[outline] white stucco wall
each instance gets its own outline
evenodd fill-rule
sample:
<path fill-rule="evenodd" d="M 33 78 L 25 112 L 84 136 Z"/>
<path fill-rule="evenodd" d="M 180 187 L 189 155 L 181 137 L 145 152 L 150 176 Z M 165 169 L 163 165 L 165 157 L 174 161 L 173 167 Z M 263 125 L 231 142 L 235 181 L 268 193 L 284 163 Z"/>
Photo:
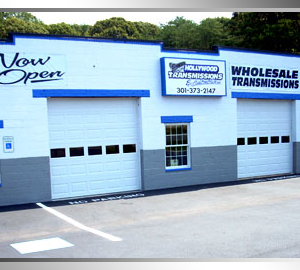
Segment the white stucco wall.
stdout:
<path fill-rule="evenodd" d="M 192 115 L 194 120 L 190 125 L 191 137 L 191 147 L 236 145 L 237 123 L 236 99 L 231 97 L 231 65 L 238 65 L 292 69 L 299 69 L 300 57 L 220 49 L 218 53 L 194 53 L 162 50 L 160 43 L 140 43 L 105 41 L 86 39 L 51 38 L 35 36 L 16 36 L 14 44 L 0 44 L 0 53 L 7 55 L 13 55 L 20 52 L 20 57 L 26 56 L 30 57 L 43 58 L 49 55 L 59 62 L 53 62 L 53 70 L 58 66 L 64 73 L 63 80 L 51 82 L 31 83 L 29 79 L 26 85 L 22 82 L 15 85 L 0 85 L 0 119 L 4 121 L 4 128 L 0 130 L 0 159 L 26 157 L 49 156 L 49 139 L 47 109 L 47 98 L 32 98 L 32 89 L 53 89 L 57 90 L 74 89 L 141 90 L 150 90 L 150 98 L 142 97 L 139 101 L 139 110 L 141 149 L 163 149 L 165 145 L 165 130 L 160 118 L 162 116 Z M 227 95 L 222 97 L 198 97 L 166 96 L 162 95 L 160 58 L 167 57 L 212 60 L 222 60 L 226 62 Z M 299 104 L 295 100 L 294 104 L 293 131 L 294 141 L 300 141 L 300 131 L 297 125 L 300 119 Z M 3 153 L 2 136 L 13 136 L 15 141 L 15 153 Z M 275 90 L 249 88 L 237 89 L 233 91 L 271 93 Z M 299 90 L 290 90 L 276 89 L 276 93 L 299 93 Z M 5 68 L 1 65 L 1 73 Z"/>

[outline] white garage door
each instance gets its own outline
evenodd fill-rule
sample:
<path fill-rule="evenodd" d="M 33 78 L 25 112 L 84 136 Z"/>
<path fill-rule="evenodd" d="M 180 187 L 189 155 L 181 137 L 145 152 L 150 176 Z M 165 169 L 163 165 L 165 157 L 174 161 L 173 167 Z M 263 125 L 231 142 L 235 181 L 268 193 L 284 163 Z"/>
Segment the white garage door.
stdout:
<path fill-rule="evenodd" d="M 280 100 L 246 100 L 240 99 L 237 101 L 238 123 L 238 137 L 237 141 L 238 147 L 238 177 L 242 178 L 271 175 L 292 173 L 292 151 L 291 128 L 291 102 Z"/>
<path fill-rule="evenodd" d="M 137 99 L 48 99 L 48 109 L 51 157 L 50 159 L 52 191 L 52 199 L 57 199 L 73 197 L 112 193 L 136 190 L 140 190 L 140 170 L 138 136 L 137 105 Z"/>

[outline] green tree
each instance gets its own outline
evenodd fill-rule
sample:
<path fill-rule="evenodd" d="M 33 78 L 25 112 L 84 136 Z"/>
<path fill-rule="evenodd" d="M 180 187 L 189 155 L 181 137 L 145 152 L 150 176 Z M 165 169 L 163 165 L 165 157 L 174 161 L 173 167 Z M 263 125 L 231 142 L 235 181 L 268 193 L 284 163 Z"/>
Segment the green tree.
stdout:
<path fill-rule="evenodd" d="M 139 34 L 137 29 L 134 23 L 126 20 L 124 18 L 118 17 L 112 17 L 112 18 L 104 20 L 98 21 L 90 28 L 89 34 L 92 36 L 96 37 L 117 38 L 125 39 L 130 38 L 135 39 L 139 37 Z"/>
<path fill-rule="evenodd" d="M 243 12 L 235 12 L 231 21 L 230 26 L 231 32 L 236 41 L 237 46 L 241 47 L 264 50 L 269 50 L 285 52 L 300 52 L 300 46 L 299 42 L 300 36 L 300 13 L 292 12 L 251 12 L 247 13 Z"/>
<path fill-rule="evenodd" d="M 47 34 L 49 33 L 47 27 L 47 26 L 40 22 L 36 23 L 28 21 L 14 17 L 9 17 L 1 22 L 0 23 L 0 38 L 3 39 L 7 39 L 9 34 L 14 32 L 21 33 L 32 33 Z"/>
<path fill-rule="evenodd" d="M 36 17 L 30 13 L 26 12 L 0 12 L 0 22 L 1 22 L 9 18 L 17 18 L 22 20 L 26 22 L 39 23 L 43 23 L 39 20 Z"/>
<path fill-rule="evenodd" d="M 160 28 L 157 26 L 153 24 L 146 22 L 134 22 L 134 24 L 139 34 L 138 33 L 138 38 L 144 40 L 156 40 L 159 38 Z"/>
<path fill-rule="evenodd" d="M 112 17 L 112 18 L 96 22 L 93 26 L 89 28 L 88 35 L 95 37 L 115 38 L 128 39 L 140 39 L 153 40 L 158 38 L 160 30 L 158 26 L 150 23 L 138 22 L 134 22 L 128 21 L 123 18 L 119 17 Z"/>
<path fill-rule="evenodd" d="M 200 49 L 205 50 L 209 50 L 211 49 L 213 45 L 231 45 L 230 32 L 228 25 L 230 20 L 231 19 L 225 18 L 208 18 L 204 20 L 197 26 L 197 48 Z"/>
<path fill-rule="evenodd" d="M 208 18 L 202 21 L 198 24 L 190 20 L 185 19 L 182 17 L 176 17 L 176 19 L 169 22 L 165 25 L 161 25 L 161 33 L 160 37 L 164 42 L 165 47 L 178 48 L 189 49 L 206 50 L 210 50 L 213 45 L 231 45 L 230 31 L 229 26 L 230 19 L 226 18 Z"/>
<path fill-rule="evenodd" d="M 197 24 L 191 20 L 187 20 L 182 17 L 176 17 L 174 20 L 170 21 L 166 24 L 161 24 L 160 27 L 161 29 L 159 37 L 164 42 L 164 46 L 170 48 L 182 48 L 186 49 L 197 48 Z"/>
<path fill-rule="evenodd" d="M 63 22 L 64 23 L 52 24 L 48 25 L 48 28 L 49 34 L 56 35 L 63 35 L 78 36 L 82 34 L 74 28 L 70 25 Z"/>
<path fill-rule="evenodd" d="M 91 27 L 90 25 L 82 24 L 83 25 L 73 24 L 69 26 L 71 26 L 77 33 L 79 33 L 80 36 L 87 36 L 89 35 L 89 31 Z"/>

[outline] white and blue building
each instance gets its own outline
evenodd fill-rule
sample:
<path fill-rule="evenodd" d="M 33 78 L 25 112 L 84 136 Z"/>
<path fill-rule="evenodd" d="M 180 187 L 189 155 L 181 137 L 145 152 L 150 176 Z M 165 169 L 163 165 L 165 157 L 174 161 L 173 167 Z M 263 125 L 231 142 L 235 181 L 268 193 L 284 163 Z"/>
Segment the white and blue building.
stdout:
<path fill-rule="evenodd" d="M 161 42 L 39 35 L 33 34 L 15 34 L 8 40 L 0 43 L 0 206 L 138 191 L 144 191 L 203 184 L 236 181 L 241 179 L 277 175 L 298 174 L 300 170 L 300 112 L 299 55 L 246 50 L 218 46 L 211 52 L 202 52 L 164 49 Z"/>

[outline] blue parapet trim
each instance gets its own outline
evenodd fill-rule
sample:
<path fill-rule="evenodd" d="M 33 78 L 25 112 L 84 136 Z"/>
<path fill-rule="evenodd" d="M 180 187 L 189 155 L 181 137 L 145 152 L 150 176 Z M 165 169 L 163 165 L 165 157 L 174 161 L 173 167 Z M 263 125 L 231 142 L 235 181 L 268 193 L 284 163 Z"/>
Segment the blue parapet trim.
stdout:
<path fill-rule="evenodd" d="M 183 168 L 169 169 L 165 169 L 166 172 L 179 171 L 193 170 L 192 169 L 191 167 L 187 168 Z"/>
<path fill-rule="evenodd" d="M 165 48 L 162 42 L 161 47 L 161 52 L 166 53 L 172 53 L 190 55 L 199 55 L 216 56 L 220 56 L 220 54 L 218 50 L 218 47 L 214 47 L 213 50 L 206 50 L 188 49 L 168 48 Z M 193 59 L 194 61 L 194 58 Z"/>
<path fill-rule="evenodd" d="M 43 34 L 21 33 L 12 33 L 9 39 L 7 40 L 2 40 L 0 41 L 0 45 L 15 45 L 16 43 L 16 39 L 37 39 L 56 40 L 77 41 L 92 42 L 96 42 L 117 43 L 130 44 L 147 45 L 162 46 L 162 41 L 158 41 L 154 40 L 155 41 L 147 40 L 123 39 L 107 38 L 88 37 L 78 36 L 56 35 Z"/>
<path fill-rule="evenodd" d="M 69 89 L 63 90 L 45 89 L 41 90 L 39 89 L 35 89 L 37 90 L 33 90 L 33 97 L 36 98 L 60 97 L 150 97 L 150 90 L 121 90 L 101 89 L 90 90 L 80 89 Z"/>
<path fill-rule="evenodd" d="M 267 51 L 263 51 L 252 49 L 240 48 L 221 46 L 213 46 L 211 50 L 203 51 L 205 50 L 195 50 L 172 48 L 164 48 L 163 41 L 155 40 L 154 41 L 148 40 L 121 39 L 107 38 L 86 37 L 80 36 L 55 35 L 43 34 L 20 33 L 12 33 L 8 40 L 0 40 L 0 45 L 16 45 L 16 39 L 36 39 L 59 40 L 76 41 L 95 42 L 118 43 L 129 44 L 146 45 L 159 46 L 161 52 L 168 53 L 173 53 L 189 55 L 199 55 L 220 56 L 220 51 L 229 51 L 247 53 L 265 54 L 282 56 L 291 57 L 300 57 L 300 54 L 294 53 L 290 53 Z"/>
<path fill-rule="evenodd" d="M 300 100 L 300 94 L 289 94 L 271 93 L 263 93 L 245 92 L 232 92 L 231 95 L 232 98 L 236 98 L 255 99 L 272 99 L 291 100 Z"/>
<path fill-rule="evenodd" d="M 12 33 L 8 40 L 0 40 L 0 45 L 11 45 L 16 46 L 16 39 L 38 39 L 55 40 L 72 41 L 97 42 L 114 43 L 118 43 L 138 45 L 159 46 L 161 52 L 168 53 L 180 53 L 184 54 L 203 55 L 219 55 L 218 49 L 216 48 L 212 51 L 204 51 L 184 49 L 168 48 L 164 48 L 163 41 L 155 40 L 154 41 L 148 40 L 123 39 L 106 38 L 88 37 L 77 36 L 57 35 L 42 34 L 21 33 Z"/>
<path fill-rule="evenodd" d="M 188 123 L 193 122 L 193 116 L 161 116 L 161 123 Z"/>
<path fill-rule="evenodd" d="M 0 120 L 0 129 L 3 129 L 4 128 L 4 124 L 3 120 Z"/>
<path fill-rule="evenodd" d="M 213 50 L 218 52 L 223 50 L 224 51 L 229 51 L 245 53 L 260 54 L 278 56 L 291 57 L 295 57 L 299 58 L 300 56 L 300 54 L 298 53 L 288 53 L 276 51 L 271 51 L 254 49 L 242 48 L 235 47 L 217 46 L 213 46 Z"/>

